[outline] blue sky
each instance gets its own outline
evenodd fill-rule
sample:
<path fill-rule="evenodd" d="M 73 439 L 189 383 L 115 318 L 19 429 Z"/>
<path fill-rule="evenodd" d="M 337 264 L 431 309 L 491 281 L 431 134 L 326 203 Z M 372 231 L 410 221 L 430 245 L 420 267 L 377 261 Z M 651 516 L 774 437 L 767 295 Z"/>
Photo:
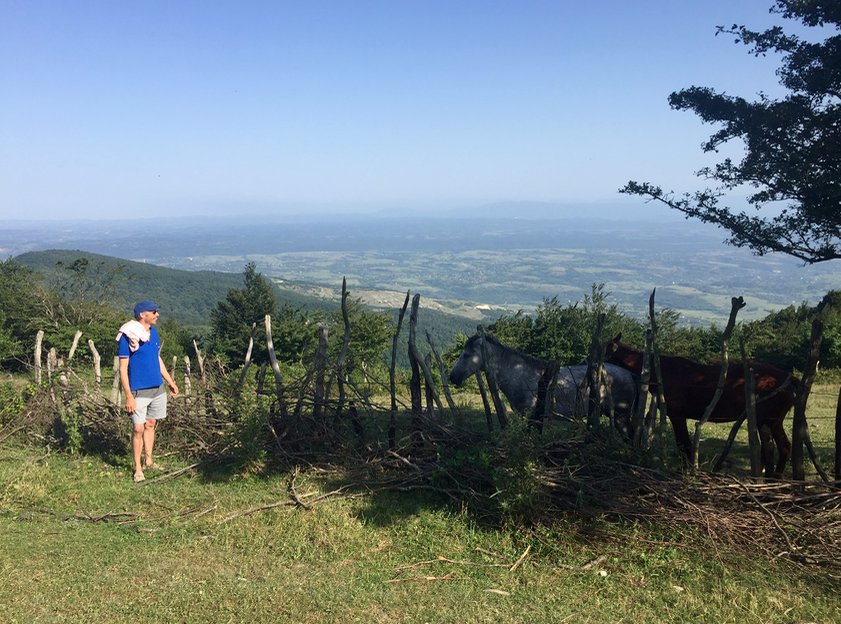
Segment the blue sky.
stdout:
<path fill-rule="evenodd" d="M 777 96 L 777 57 L 754 58 L 730 36 L 715 36 L 717 25 L 745 24 L 758 29 L 783 21 L 767 13 L 772 0 L 640 1 L 330 1 L 78 1 L 4 0 L 0 5 L 0 217 L 38 219 L 143 217 L 235 213 L 446 209 L 506 201 L 639 204 L 615 193 L 629 179 L 654 182 L 680 192 L 702 185 L 692 172 L 716 161 L 699 147 L 712 130 L 690 113 L 672 111 L 666 102 L 670 92 L 696 84 L 752 98 L 759 90 Z"/>

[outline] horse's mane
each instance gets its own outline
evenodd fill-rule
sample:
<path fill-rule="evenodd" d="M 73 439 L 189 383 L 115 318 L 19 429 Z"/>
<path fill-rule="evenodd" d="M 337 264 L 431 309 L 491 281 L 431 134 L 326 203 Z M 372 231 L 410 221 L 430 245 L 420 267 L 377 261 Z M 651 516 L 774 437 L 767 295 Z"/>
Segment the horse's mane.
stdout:
<path fill-rule="evenodd" d="M 547 367 L 550 363 L 550 361 L 532 356 L 509 346 L 503 344 L 490 334 L 485 334 L 485 337 L 488 342 L 502 349 L 512 355 L 515 355 L 522 358 L 528 363 L 537 367 Z M 478 340 L 480 337 L 477 333 L 470 340 Z"/>

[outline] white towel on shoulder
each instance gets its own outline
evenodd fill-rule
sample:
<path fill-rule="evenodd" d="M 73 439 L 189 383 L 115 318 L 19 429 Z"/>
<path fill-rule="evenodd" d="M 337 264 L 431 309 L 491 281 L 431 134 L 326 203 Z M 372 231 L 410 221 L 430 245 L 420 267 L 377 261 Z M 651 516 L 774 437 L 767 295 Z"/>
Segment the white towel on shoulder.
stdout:
<path fill-rule="evenodd" d="M 132 320 L 125 323 L 121 326 L 115 340 L 119 341 L 121 336 L 125 335 L 129 343 L 130 352 L 136 352 L 141 343 L 150 341 L 151 335 L 150 331 L 144 327 L 141 323 L 136 320 Z"/>

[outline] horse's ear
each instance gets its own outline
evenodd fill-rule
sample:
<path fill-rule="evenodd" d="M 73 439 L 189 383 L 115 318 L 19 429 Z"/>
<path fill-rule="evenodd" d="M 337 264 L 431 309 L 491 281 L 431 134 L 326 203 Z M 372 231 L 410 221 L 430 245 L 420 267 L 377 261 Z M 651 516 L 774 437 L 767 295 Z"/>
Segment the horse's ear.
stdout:
<path fill-rule="evenodd" d="M 622 335 L 621 332 L 613 339 L 613 342 L 620 342 L 621 340 Z"/>
<path fill-rule="evenodd" d="M 480 323 L 477 327 L 477 335 L 481 344 L 485 342 L 486 335 L 484 326 Z"/>

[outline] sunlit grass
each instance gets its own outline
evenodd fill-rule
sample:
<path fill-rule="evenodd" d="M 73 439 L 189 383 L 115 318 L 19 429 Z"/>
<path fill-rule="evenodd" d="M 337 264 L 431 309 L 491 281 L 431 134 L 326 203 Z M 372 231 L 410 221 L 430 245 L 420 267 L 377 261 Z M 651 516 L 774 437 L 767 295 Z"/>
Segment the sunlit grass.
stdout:
<path fill-rule="evenodd" d="M 222 522 L 226 516 L 258 504 L 287 499 L 290 474 L 278 470 L 244 476 L 226 464 L 145 486 L 133 484 L 125 466 L 95 457 L 44 456 L 42 451 L 5 449 L 0 452 L 0 617 L 3 622 L 436 622 L 486 622 L 839 621 L 838 580 L 825 573 L 710 546 L 707 538 L 665 534 L 654 525 L 628 524 L 599 517 L 565 514 L 547 526 L 487 525 L 472 516 L 470 510 L 433 495 L 391 492 L 320 504 L 310 511 L 285 505 Z M 305 470 L 295 482 L 298 493 L 330 491 L 342 477 Z M 600 556 L 605 558 L 590 571 L 576 572 L 559 566 L 579 566 Z M 524 553 L 528 554 L 514 571 L 511 567 Z M 111 518 L 90 521 L 110 512 Z"/>

